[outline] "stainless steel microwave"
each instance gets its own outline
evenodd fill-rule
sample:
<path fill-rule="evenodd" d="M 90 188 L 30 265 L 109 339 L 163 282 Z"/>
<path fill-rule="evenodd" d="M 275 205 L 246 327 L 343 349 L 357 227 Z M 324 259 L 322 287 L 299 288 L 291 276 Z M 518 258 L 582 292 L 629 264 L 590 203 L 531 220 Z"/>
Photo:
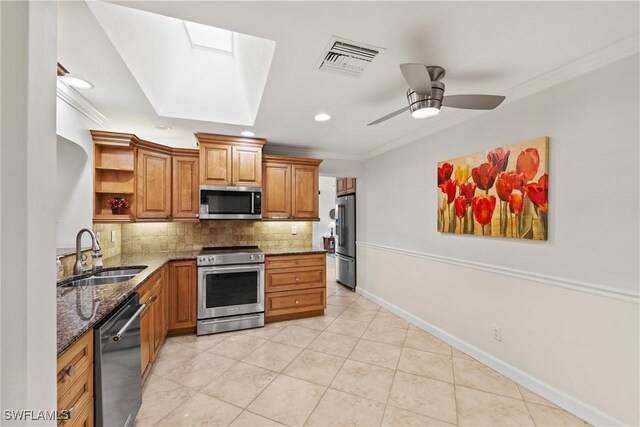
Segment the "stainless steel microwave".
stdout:
<path fill-rule="evenodd" d="M 257 187 L 219 186 L 212 186 L 200 185 L 200 204 L 199 219 L 261 219 L 262 189 Z"/>

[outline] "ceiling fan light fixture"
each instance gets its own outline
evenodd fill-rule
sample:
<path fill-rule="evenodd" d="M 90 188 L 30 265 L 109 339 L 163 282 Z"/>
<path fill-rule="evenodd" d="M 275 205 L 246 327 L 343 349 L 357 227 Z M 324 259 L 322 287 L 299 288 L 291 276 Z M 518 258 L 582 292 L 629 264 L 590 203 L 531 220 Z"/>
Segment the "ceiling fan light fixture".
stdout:
<path fill-rule="evenodd" d="M 416 119 L 423 119 L 433 117 L 439 114 L 440 111 L 439 108 L 433 107 L 423 107 L 425 108 L 420 108 L 411 112 L 412 117 Z"/>

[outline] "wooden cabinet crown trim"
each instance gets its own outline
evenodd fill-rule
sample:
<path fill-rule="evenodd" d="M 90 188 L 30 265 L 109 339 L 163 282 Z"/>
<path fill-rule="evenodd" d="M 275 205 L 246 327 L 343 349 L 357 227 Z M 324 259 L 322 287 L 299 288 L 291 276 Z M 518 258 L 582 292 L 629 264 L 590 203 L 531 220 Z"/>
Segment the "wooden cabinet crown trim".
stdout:
<path fill-rule="evenodd" d="M 323 160 L 321 159 L 306 158 L 286 156 L 277 155 L 269 154 L 263 154 L 262 159 L 263 159 L 263 163 L 267 162 L 272 163 L 297 164 L 304 165 L 310 165 L 317 166 L 321 164 Z"/>
<path fill-rule="evenodd" d="M 196 148 L 189 148 L 173 147 L 160 144 L 140 139 L 135 134 L 114 132 L 98 130 L 90 130 L 92 137 L 94 143 L 105 145 L 127 145 L 138 148 L 144 148 L 172 155 L 180 155 L 197 157 L 200 151 Z"/>
<path fill-rule="evenodd" d="M 203 143 L 218 143 L 237 144 L 258 146 L 263 147 L 267 142 L 265 139 L 255 138 L 249 138 L 239 137 L 224 135 L 210 134 L 206 133 L 194 133 L 198 144 Z"/>

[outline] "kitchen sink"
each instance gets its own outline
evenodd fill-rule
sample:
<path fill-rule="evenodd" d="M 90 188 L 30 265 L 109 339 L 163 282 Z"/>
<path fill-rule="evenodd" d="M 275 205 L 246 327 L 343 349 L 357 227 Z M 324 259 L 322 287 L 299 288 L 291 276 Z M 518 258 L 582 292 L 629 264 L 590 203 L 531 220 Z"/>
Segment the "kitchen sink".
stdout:
<path fill-rule="evenodd" d="M 130 275 L 108 276 L 102 277 L 98 277 L 94 276 L 87 278 L 75 280 L 69 283 L 61 286 L 64 287 L 90 286 L 109 284 L 112 284 L 122 282 L 130 279 L 136 275 L 131 274 Z"/>
<path fill-rule="evenodd" d="M 145 268 L 123 268 L 125 269 L 120 269 L 104 271 L 99 272 L 94 275 L 96 277 L 100 277 L 123 276 L 132 276 L 137 274 L 141 272 Z"/>

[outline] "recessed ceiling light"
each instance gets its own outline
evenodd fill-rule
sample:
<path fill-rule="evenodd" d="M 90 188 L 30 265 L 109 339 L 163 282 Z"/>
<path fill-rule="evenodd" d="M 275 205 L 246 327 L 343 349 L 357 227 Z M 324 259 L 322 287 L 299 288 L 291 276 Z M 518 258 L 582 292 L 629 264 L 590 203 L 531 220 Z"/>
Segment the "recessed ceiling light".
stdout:
<path fill-rule="evenodd" d="M 321 122 L 327 121 L 331 119 L 331 117 L 329 114 L 325 113 L 319 113 L 315 115 L 314 120 Z"/>
<path fill-rule="evenodd" d="M 172 127 L 168 125 L 164 124 L 154 124 L 153 127 L 160 130 L 172 130 Z"/>
<path fill-rule="evenodd" d="M 60 77 L 60 79 L 70 86 L 79 89 L 91 89 L 94 87 L 93 84 L 88 81 L 78 77 L 74 77 L 70 75 L 67 75 Z"/>
<path fill-rule="evenodd" d="M 251 137 L 255 136 L 255 133 L 251 131 L 243 131 L 242 130 L 241 135 L 247 137 Z"/>

